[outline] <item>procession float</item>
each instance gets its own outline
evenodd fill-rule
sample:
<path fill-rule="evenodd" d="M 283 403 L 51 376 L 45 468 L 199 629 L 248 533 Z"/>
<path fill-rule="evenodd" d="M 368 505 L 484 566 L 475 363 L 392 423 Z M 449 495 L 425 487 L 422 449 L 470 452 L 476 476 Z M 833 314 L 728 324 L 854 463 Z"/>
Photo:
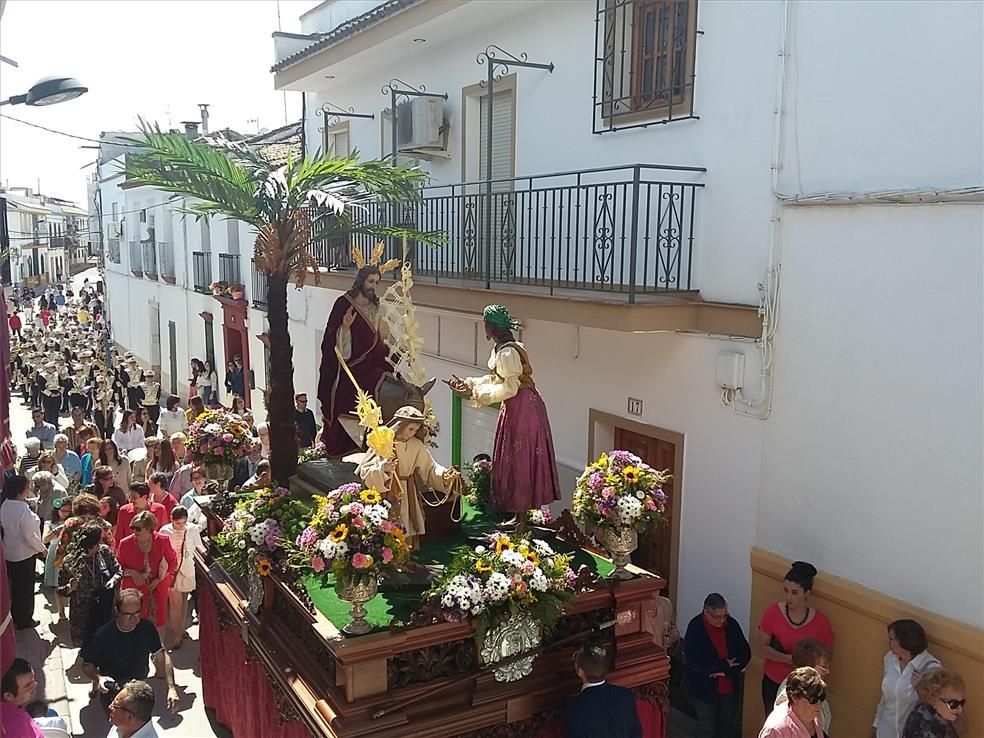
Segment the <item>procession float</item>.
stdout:
<path fill-rule="evenodd" d="M 237 494 L 223 490 L 242 433 L 235 417 L 211 416 L 198 429 L 200 459 L 209 463 L 217 493 L 200 499 L 209 534 L 208 552 L 197 559 L 203 701 L 236 736 L 417 737 L 562 736 L 562 710 L 581 688 L 571 663 L 572 652 L 588 640 L 603 642 L 613 657 L 608 681 L 633 689 L 644 736 L 664 736 L 669 666 L 663 639 L 667 628 L 663 578 L 629 563 L 639 535 L 662 522 L 666 476 L 626 451 L 613 450 L 588 464 L 573 490 L 560 490 L 545 406 L 535 388 L 527 349 L 512 337 L 517 325 L 501 305 L 485 309 L 486 330 L 493 345 L 488 376 L 447 380 L 450 390 L 481 404 L 501 404 L 495 448 L 462 471 L 435 463 L 428 446 L 435 427 L 426 394 L 433 385 L 423 369 L 410 290 L 412 279 L 407 263 L 393 286 L 375 300 L 381 266 L 376 253 L 360 266 L 352 291 L 339 298 L 327 324 L 319 392 L 325 423 L 317 446 L 303 451 L 289 489 L 275 485 Z"/>

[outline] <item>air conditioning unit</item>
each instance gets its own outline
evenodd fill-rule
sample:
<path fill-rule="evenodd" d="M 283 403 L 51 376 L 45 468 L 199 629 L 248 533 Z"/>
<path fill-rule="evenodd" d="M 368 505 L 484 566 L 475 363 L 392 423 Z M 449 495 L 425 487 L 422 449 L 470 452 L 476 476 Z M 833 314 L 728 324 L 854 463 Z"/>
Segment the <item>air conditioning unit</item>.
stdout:
<path fill-rule="evenodd" d="M 416 97 L 397 106 L 397 126 L 398 148 L 401 153 L 410 153 L 440 155 L 447 152 L 448 136 L 448 125 L 444 115 L 444 102 L 442 98 Z"/>

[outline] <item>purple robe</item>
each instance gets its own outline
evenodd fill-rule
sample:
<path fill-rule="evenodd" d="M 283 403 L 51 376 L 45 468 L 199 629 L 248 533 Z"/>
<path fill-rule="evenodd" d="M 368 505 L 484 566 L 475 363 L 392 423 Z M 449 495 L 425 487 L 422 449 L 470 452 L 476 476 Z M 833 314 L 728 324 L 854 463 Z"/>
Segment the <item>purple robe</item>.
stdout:
<path fill-rule="evenodd" d="M 347 311 L 355 304 L 346 292 L 336 300 L 327 323 L 323 340 L 318 395 L 322 410 L 323 422 L 322 440 L 329 456 L 341 456 L 357 450 L 357 446 L 337 418 L 354 411 L 356 406 L 356 390 L 338 360 L 335 351 L 337 333 Z M 361 389 L 374 395 L 384 373 L 395 371 L 388 359 L 388 350 L 378 333 L 357 308 L 356 317 L 350 328 L 351 336 L 351 356 L 346 362 Z"/>

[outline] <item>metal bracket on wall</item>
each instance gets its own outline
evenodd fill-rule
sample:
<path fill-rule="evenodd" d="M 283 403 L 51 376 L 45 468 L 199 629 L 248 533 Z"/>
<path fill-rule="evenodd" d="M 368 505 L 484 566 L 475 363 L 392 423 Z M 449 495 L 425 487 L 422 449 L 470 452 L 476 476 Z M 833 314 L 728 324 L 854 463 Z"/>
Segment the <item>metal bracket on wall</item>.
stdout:
<path fill-rule="evenodd" d="M 319 132 L 323 132 L 339 124 L 342 118 L 356 118 L 374 120 L 375 114 L 368 114 L 356 113 L 352 107 L 346 109 L 329 102 L 325 102 L 315 113 L 325 119 L 325 125 L 318 128 Z"/>

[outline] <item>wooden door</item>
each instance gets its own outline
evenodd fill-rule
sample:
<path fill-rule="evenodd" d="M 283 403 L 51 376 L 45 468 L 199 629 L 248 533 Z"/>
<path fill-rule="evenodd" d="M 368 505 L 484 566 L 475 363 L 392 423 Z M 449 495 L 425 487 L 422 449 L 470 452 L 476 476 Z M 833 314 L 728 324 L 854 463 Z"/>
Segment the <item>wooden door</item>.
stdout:
<path fill-rule="evenodd" d="M 657 470 L 668 470 L 672 477 L 664 488 L 668 498 L 665 523 L 655 530 L 641 537 L 638 549 L 634 557 L 634 563 L 664 577 L 668 583 L 666 593 L 671 592 L 670 583 L 675 580 L 676 573 L 673 569 L 673 521 L 679 509 L 679 502 L 675 496 L 676 471 L 675 466 L 676 445 L 668 441 L 616 427 L 614 434 L 615 447 L 637 455 L 646 463 Z"/>

